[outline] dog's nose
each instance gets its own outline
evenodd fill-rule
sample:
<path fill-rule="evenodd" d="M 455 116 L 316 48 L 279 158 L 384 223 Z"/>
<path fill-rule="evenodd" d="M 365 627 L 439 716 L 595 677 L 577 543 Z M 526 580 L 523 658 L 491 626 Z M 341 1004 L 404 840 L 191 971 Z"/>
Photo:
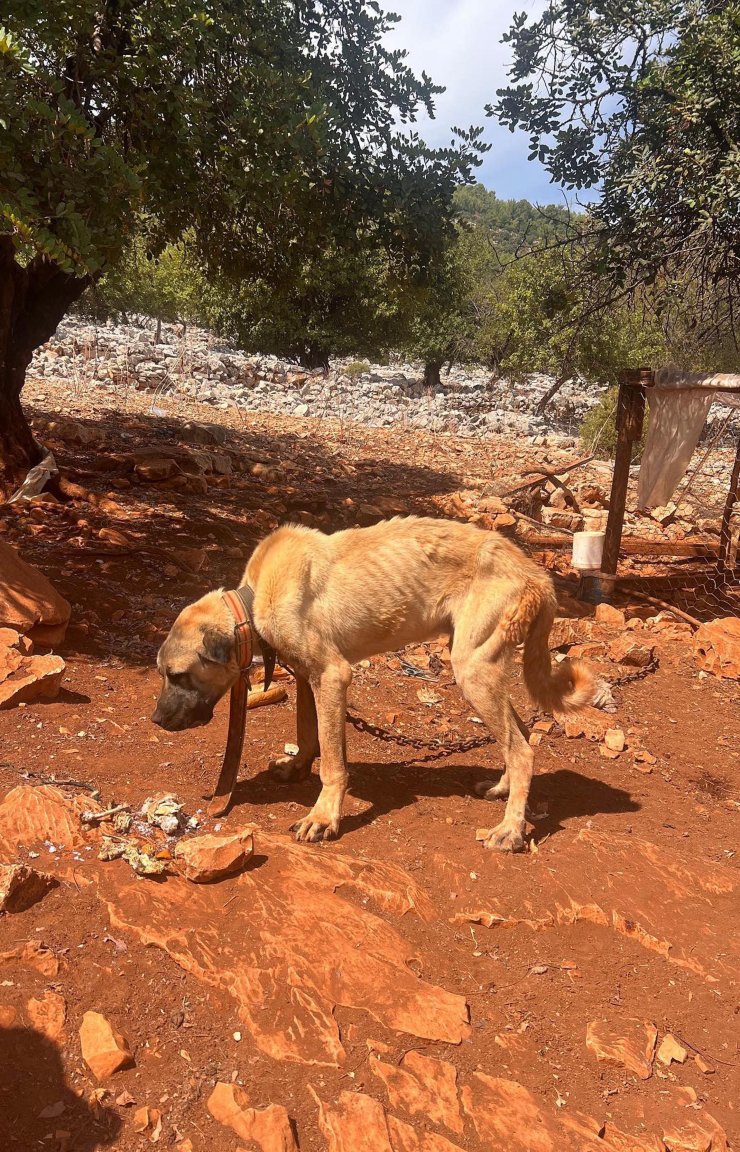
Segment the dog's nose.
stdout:
<path fill-rule="evenodd" d="M 155 724 L 161 727 L 164 727 L 164 719 L 157 707 L 151 717 L 151 721 Z"/>

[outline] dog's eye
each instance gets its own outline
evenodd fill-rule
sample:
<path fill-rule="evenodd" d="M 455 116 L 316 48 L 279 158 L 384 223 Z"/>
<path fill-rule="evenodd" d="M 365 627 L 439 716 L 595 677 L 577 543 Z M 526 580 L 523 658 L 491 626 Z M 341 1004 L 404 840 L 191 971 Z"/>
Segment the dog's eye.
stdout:
<path fill-rule="evenodd" d="M 175 672 L 167 672 L 167 678 L 170 683 L 176 686 L 189 687 L 189 681 L 188 674 L 184 672 L 177 673 Z"/>

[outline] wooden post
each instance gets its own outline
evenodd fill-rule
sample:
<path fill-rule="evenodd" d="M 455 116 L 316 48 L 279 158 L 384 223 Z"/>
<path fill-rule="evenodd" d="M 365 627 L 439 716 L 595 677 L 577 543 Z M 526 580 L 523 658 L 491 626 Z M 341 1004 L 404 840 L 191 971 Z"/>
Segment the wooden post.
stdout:
<path fill-rule="evenodd" d="M 739 438 L 729 490 L 723 511 L 720 540 L 718 569 L 720 576 L 728 575 L 731 567 L 729 562 L 732 542 L 731 537 L 731 519 L 736 504 L 740 499 L 740 440 Z M 732 566 L 733 572 L 735 567 L 733 562 Z"/>
<path fill-rule="evenodd" d="M 623 527 L 630 468 L 634 443 L 640 439 L 643 425 L 645 402 L 645 388 L 653 385 L 653 373 L 651 369 L 627 370 L 621 374 L 616 416 L 617 444 L 601 567 L 599 571 L 582 574 L 577 595 L 580 599 L 595 603 L 611 600 L 615 588 L 617 567 Z"/>
<path fill-rule="evenodd" d="M 645 404 L 645 387 L 652 384 L 652 372 L 647 369 L 626 371 L 621 375 L 616 416 L 617 444 L 601 570 L 606 575 L 616 576 L 623 527 L 630 468 L 634 443 L 640 439 L 642 433 Z"/>

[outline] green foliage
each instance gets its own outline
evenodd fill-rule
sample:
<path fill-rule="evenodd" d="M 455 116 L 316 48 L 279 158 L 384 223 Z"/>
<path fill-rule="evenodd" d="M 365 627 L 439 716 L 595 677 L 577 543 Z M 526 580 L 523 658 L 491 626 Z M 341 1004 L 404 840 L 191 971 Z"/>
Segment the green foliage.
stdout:
<path fill-rule="evenodd" d="M 121 259 L 98 283 L 94 284 L 80 301 L 79 312 L 95 320 L 126 319 L 138 315 L 149 316 L 164 322 L 201 322 L 205 316 L 204 297 L 207 290 L 205 276 L 192 256 L 192 237 L 168 245 L 157 255 L 148 255 L 144 236 L 136 237 Z"/>
<path fill-rule="evenodd" d="M 370 363 L 366 360 L 360 361 L 353 361 L 346 365 L 344 370 L 345 374 L 351 378 L 358 377 L 369 372 L 371 367 Z"/>
<path fill-rule="evenodd" d="M 616 414 L 619 387 L 613 384 L 589 411 L 582 422 L 579 431 L 580 439 L 585 452 L 593 453 L 597 458 L 610 460 L 614 459 L 617 445 Z M 639 461 L 644 450 L 648 425 L 648 411 L 646 411 L 641 440 L 634 446 L 633 462 Z"/>
<path fill-rule="evenodd" d="M 330 242 L 295 264 L 291 277 L 282 281 L 260 276 L 236 285 L 228 277 L 215 280 L 203 296 L 206 320 L 217 332 L 234 339 L 243 347 L 284 357 L 311 368 L 327 365 L 329 357 L 364 356 L 376 358 L 381 351 L 392 346 L 398 334 L 399 302 L 406 281 L 403 272 L 396 276 L 387 255 L 368 244 L 351 249 Z"/>
<path fill-rule="evenodd" d="M 542 245 L 544 241 L 566 236 L 571 220 L 571 213 L 565 208 L 554 204 L 538 207 L 525 200 L 502 200 L 479 183 L 455 189 L 454 204 L 458 218 L 465 223 L 483 231 L 488 241 L 500 259 Z"/>
<path fill-rule="evenodd" d="M 12 236 L 21 266 L 41 255 L 69 274 L 94 277 L 122 257 L 143 213 L 157 226 L 149 241 L 161 250 L 191 227 L 199 261 L 212 272 L 290 281 L 309 256 L 332 244 L 351 252 L 358 244 L 389 252 L 398 265 L 417 274 L 435 257 L 451 227 L 451 198 L 454 185 L 468 177 L 481 149 L 478 129 L 459 133 L 455 147 L 433 151 L 414 133 L 401 131 L 423 108 L 431 112 L 437 90 L 428 78 L 416 79 L 399 52 L 384 48 L 384 36 L 393 22 L 370 0 L 312 0 L 299 4 L 284 0 L 242 5 L 225 0 L 125 0 L 100 4 L 95 0 L 8 0 L 0 40 L 0 235 Z"/>
<path fill-rule="evenodd" d="M 734 328 L 733 315 L 740 298 L 740 3 L 736 0 L 616 0 L 553 0 L 538 19 L 518 15 L 507 38 L 513 47 L 512 84 L 498 92 L 498 103 L 488 111 L 513 130 L 518 127 L 530 134 L 531 157 L 545 164 L 553 179 L 571 188 L 598 188 L 598 197 L 590 212 L 593 242 L 591 268 L 611 285 L 612 296 L 665 279 L 694 287 L 695 318 L 702 329 L 723 332 Z"/>

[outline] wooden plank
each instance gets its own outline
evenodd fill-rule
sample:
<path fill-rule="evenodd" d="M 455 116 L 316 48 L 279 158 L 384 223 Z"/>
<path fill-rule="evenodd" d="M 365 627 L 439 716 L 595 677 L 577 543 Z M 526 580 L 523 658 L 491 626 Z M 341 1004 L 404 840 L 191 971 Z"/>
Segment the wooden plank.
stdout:
<path fill-rule="evenodd" d="M 717 559 L 717 549 L 710 544 L 697 541 L 659 541 L 634 537 L 623 537 L 620 546 L 620 552 L 626 555 L 656 557 L 676 557 L 706 559 Z M 571 545 L 571 537 L 532 534 L 521 537 L 523 543 L 534 548 L 550 549 L 565 548 Z"/>

